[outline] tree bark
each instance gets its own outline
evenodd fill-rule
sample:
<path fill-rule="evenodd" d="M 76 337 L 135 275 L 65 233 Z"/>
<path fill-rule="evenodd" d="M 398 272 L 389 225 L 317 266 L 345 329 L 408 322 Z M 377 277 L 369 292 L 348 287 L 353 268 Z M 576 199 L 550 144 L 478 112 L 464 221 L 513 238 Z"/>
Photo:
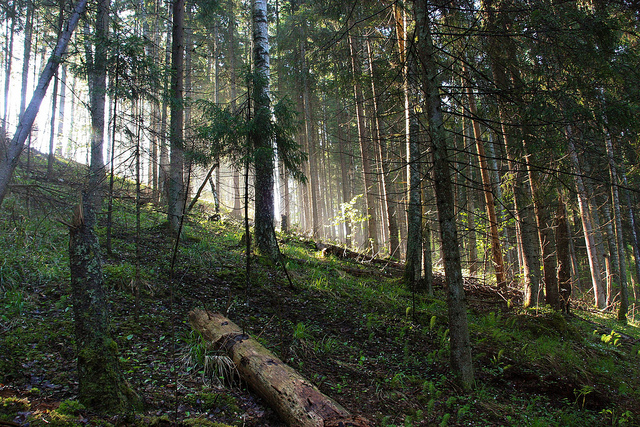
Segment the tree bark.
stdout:
<path fill-rule="evenodd" d="M 27 138 L 30 132 L 49 84 L 52 78 L 55 74 L 65 52 L 72 34 L 76 27 L 81 14 L 84 12 L 88 0 L 79 0 L 64 30 L 58 40 L 56 46 L 41 75 L 29 105 L 21 117 L 17 128 L 4 156 L 0 156 L 0 206 L 1 206 L 7 191 L 9 182 L 12 177 Z"/>
<path fill-rule="evenodd" d="M 632 235 L 633 251 L 635 261 L 635 265 L 636 273 L 638 281 L 640 281 L 640 244 L 637 232 L 635 227 L 636 227 L 635 213 L 632 205 L 628 187 L 628 183 L 625 171 L 624 170 L 624 164 L 623 166 L 622 175 L 622 179 L 625 190 L 625 196 L 629 213 L 630 230 Z M 634 296 L 636 292 L 634 287 Z"/>
<path fill-rule="evenodd" d="M 611 255 L 619 257 L 619 271 L 620 275 L 619 279 L 620 289 L 620 306 L 618 312 L 618 320 L 625 322 L 629 303 L 628 299 L 627 282 L 626 259 L 625 255 L 621 214 L 618 186 L 618 178 L 614 159 L 613 145 L 611 140 L 608 136 L 605 141 L 608 160 L 611 183 L 611 187 L 615 225 L 615 235 L 617 243 L 617 253 Z"/>
<path fill-rule="evenodd" d="M 88 80 L 90 103 L 89 108 L 91 119 L 91 136 L 89 184 L 91 197 L 96 198 L 91 203 L 98 211 L 101 207 L 102 197 L 102 188 L 105 178 L 105 174 L 103 154 L 104 140 L 107 58 L 107 50 L 109 25 L 108 24 L 110 0 L 100 0 L 96 12 L 94 52 L 92 57 L 90 47 L 87 51 Z"/>
<path fill-rule="evenodd" d="M 364 99 L 360 81 L 360 74 L 358 70 L 359 61 L 357 57 L 357 51 L 353 37 L 350 33 L 348 36 L 351 62 L 353 76 L 352 77 L 356 107 L 356 117 L 362 166 L 362 170 L 365 189 L 365 211 L 368 218 L 366 223 L 367 227 L 367 237 L 368 241 L 365 246 L 372 251 L 376 255 L 379 249 L 378 244 L 378 233 L 375 197 L 373 193 L 375 187 L 373 171 L 372 172 L 370 157 L 370 146 L 366 132 L 365 118 L 364 113 Z"/>
<path fill-rule="evenodd" d="M 434 48 L 431 36 L 431 24 L 426 0 L 415 0 L 416 31 L 418 36 L 417 55 L 421 70 L 420 77 L 423 92 L 426 102 L 426 114 L 428 119 L 433 159 L 433 176 L 437 202 L 446 281 L 450 336 L 450 360 L 453 370 L 464 390 L 470 390 L 474 384 L 474 376 L 467 316 L 466 300 L 464 290 L 454 206 L 454 199 L 446 132 L 444 125 Z"/>
<path fill-rule="evenodd" d="M 341 178 L 341 186 L 342 204 L 347 203 L 352 199 L 349 175 L 349 166 L 347 162 L 347 152 L 348 143 L 345 139 L 345 137 L 342 132 L 341 122 L 338 127 L 339 155 Z M 344 225 L 345 241 L 347 248 L 352 246 L 351 236 L 352 232 L 350 222 L 345 220 Z"/>
<path fill-rule="evenodd" d="M 408 152 L 409 156 L 408 160 L 409 172 L 409 201 L 407 213 L 407 241 L 406 260 L 404 276 L 405 286 L 412 291 L 416 289 L 417 282 L 421 276 L 422 240 L 421 175 L 420 147 L 418 141 L 419 124 L 414 112 L 410 112 L 410 125 L 408 131 Z"/>
<path fill-rule="evenodd" d="M 67 73 L 67 69 L 66 65 L 62 65 L 60 72 L 60 81 L 58 115 L 57 124 L 56 139 L 55 154 L 61 158 L 64 154 L 64 146 L 63 142 L 64 134 L 65 111 L 66 101 Z"/>
<path fill-rule="evenodd" d="M 253 88 L 254 118 L 258 132 L 253 133 L 252 138 L 255 151 L 254 167 L 255 171 L 255 227 L 256 245 L 259 250 L 273 260 L 277 260 L 278 250 L 274 229 L 274 150 L 270 135 L 271 119 L 270 96 L 269 90 L 270 80 L 270 64 L 267 13 L 267 7 L 266 0 L 255 0 L 253 6 L 253 19 L 254 63 L 255 79 Z"/>
<path fill-rule="evenodd" d="M 399 233 L 397 219 L 397 203 L 389 181 L 390 177 L 387 148 L 387 145 L 383 134 L 382 123 L 379 110 L 372 55 L 369 38 L 367 41 L 367 49 L 372 95 L 375 136 L 375 143 L 378 151 L 377 155 L 380 160 L 383 204 L 386 213 L 389 236 L 389 253 L 392 257 L 398 255 L 399 245 Z"/>
<path fill-rule="evenodd" d="M 11 24 L 7 26 L 7 32 L 6 36 L 8 45 L 5 52 L 5 77 L 4 94 L 3 101 L 4 99 L 3 110 L 2 123 L 0 123 L 0 129 L 6 130 L 7 125 L 9 98 L 9 94 L 11 79 L 11 72 L 13 60 L 13 50 L 16 16 L 16 1 L 12 1 L 12 10 L 8 11 L 11 17 Z"/>
<path fill-rule="evenodd" d="M 79 401 L 93 410 L 112 413 L 122 413 L 140 406 L 139 399 L 126 383 L 118 359 L 117 343 L 111 338 L 109 327 L 109 316 L 102 269 L 99 243 L 93 231 L 95 212 L 89 197 L 83 197 L 76 209 L 70 230 L 69 254 L 70 258 L 71 279 L 78 369 L 79 391 Z"/>
<path fill-rule="evenodd" d="M 555 236 L 557 252 L 557 280 L 559 291 L 559 302 L 560 310 L 568 314 L 570 307 L 570 298 L 572 290 L 570 241 L 569 236 L 569 224 L 567 218 L 567 214 L 564 201 L 562 195 L 558 195 L 558 206 L 556 214 L 556 219 Z"/>
<path fill-rule="evenodd" d="M 24 47 L 23 54 L 22 78 L 21 85 L 21 97 L 19 115 L 22 116 L 26 106 L 26 99 L 28 83 L 29 68 L 32 46 L 33 26 L 34 2 L 28 2 L 27 8 L 27 12 L 25 20 L 24 40 L 23 47 Z"/>
<path fill-rule="evenodd" d="M 480 168 L 486 210 L 489 223 L 489 235 L 490 235 L 493 264 L 496 276 L 496 281 L 498 289 L 502 289 L 506 288 L 506 277 L 498 227 L 498 219 L 496 214 L 495 203 L 493 192 L 493 186 L 490 175 L 484 145 L 482 140 L 480 126 L 477 119 L 477 113 L 476 102 L 472 88 L 469 85 L 466 90 L 467 102 L 472 122 L 474 139 Z M 468 74 L 466 67 L 462 66 L 467 80 L 469 80 Z"/>
<path fill-rule="evenodd" d="M 193 328 L 202 333 L 205 339 L 216 348 L 223 349 L 234 362 L 240 375 L 279 415 L 289 426 L 300 427 L 359 426 L 363 427 L 369 425 L 365 419 L 352 416 L 346 409 L 329 397 L 323 394 L 313 385 L 254 339 L 243 333 L 244 330 L 220 314 L 197 310 L 189 312 L 189 320 Z"/>
<path fill-rule="evenodd" d="M 515 58 L 517 49 L 507 37 L 501 38 L 494 36 L 489 37 L 488 52 L 495 84 L 500 93 L 498 100 L 498 108 L 503 142 L 507 156 L 509 167 L 515 177 L 513 186 L 515 215 L 516 215 L 519 246 L 521 250 L 524 279 L 524 307 L 538 306 L 541 277 L 540 272 L 540 244 L 535 222 L 531 188 L 526 178 L 528 161 L 522 140 L 529 137 L 524 129 L 521 115 L 522 107 L 518 92 L 522 85 Z M 507 24 L 509 17 L 495 10 L 488 0 L 482 2 L 487 15 L 487 25 L 489 33 L 500 34 L 508 34 Z M 516 100 L 516 105 L 508 105 L 510 98 Z"/>
<path fill-rule="evenodd" d="M 306 28 L 303 27 L 300 45 L 301 67 L 300 71 L 302 78 L 302 97 L 304 120 L 304 135 L 309 158 L 308 159 L 310 194 L 311 226 L 312 236 L 317 239 L 322 237 L 322 230 L 320 208 L 319 174 L 318 171 L 318 153 L 316 139 L 316 132 L 314 132 L 309 83 L 309 73 L 308 64 L 306 58 Z"/>
<path fill-rule="evenodd" d="M 184 106 L 183 102 L 184 80 L 184 24 L 185 0 L 173 0 L 173 17 L 172 36 L 170 106 L 171 113 L 170 124 L 170 145 L 171 149 L 170 160 L 168 202 L 168 217 L 170 229 L 174 234 L 178 232 L 181 218 L 183 214 L 184 197 L 186 197 L 184 182 L 184 136 L 183 132 L 184 122 Z"/>
<path fill-rule="evenodd" d="M 582 222 L 583 230 L 588 257 L 596 306 L 600 309 L 606 308 L 606 297 L 605 286 L 602 280 L 600 263 L 597 254 L 594 232 L 589 211 L 588 203 L 586 199 L 586 190 L 582 178 L 582 173 L 573 141 L 573 136 L 569 127 L 567 127 L 566 132 L 569 155 L 573 166 L 576 173 L 575 177 L 580 214 Z"/>

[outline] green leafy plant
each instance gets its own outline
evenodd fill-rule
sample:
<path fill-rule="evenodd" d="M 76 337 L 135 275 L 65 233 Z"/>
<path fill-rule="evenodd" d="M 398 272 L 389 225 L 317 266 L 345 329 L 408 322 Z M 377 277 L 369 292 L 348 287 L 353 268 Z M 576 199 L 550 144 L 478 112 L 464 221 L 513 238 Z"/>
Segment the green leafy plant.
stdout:
<path fill-rule="evenodd" d="M 612 330 L 610 334 L 602 334 L 600 338 L 601 342 L 612 345 L 618 348 L 621 344 L 621 335 L 614 330 Z"/>
<path fill-rule="evenodd" d="M 576 397 L 576 404 L 578 404 L 582 407 L 584 408 L 586 401 L 587 396 L 594 392 L 595 390 L 596 389 L 592 386 L 588 385 L 583 385 L 580 389 L 576 389 L 574 390 L 574 394 Z"/>

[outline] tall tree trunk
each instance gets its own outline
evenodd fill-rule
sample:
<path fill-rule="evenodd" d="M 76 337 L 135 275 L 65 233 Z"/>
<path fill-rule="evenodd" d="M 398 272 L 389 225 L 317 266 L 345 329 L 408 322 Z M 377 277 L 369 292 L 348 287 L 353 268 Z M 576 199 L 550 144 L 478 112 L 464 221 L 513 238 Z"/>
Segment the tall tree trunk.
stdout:
<path fill-rule="evenodd" d="M 524 124 L 520 122 L 523 118 L 521 112 L 521 105 L 517 104 L 512 106 L 507 104 L 510 95 L 517 99 L 519 95 L 516 93 L 521 87 L 519 75 L 513 68 L 518 66 L 515 60 L 516 48 L 507 37 L 503 40 L 493 36 L 489 37 L 488 52 L 495 84 L 501 93 L 498 102 L 498 107 L 501 124 L 503 142 L 510 169 L 515 175 L 513 187 L 515 212 L 524 273 L 524 307 L 537 306 L 538 302 L 540 286 L 540 244 L 535 221 L 531 190 L 526 178 L 528 160 L 522 142 L 528 136 L 524 130 Z M 487 15 L 487 21 L 488 31 L 497 34 L 508 34 L 505 21 L 510 18 L 503 16 L 498 17 L 489 1 L 483 1 Z M 505 42 L 510 46 L 504 47 Z"/>
<path fill-rule="evenodd" d="M 558 200 L 558 206 L 556 214 L 556 219 L 555 236 L 557 252 L 557 281 L 559 288 L 559 304 L 562 311 L 569 313 L 571 290 L 572 292 L 571 267 L 571 258 L 570 245 L 569 224 L 567 218 L 567 214 L 563 197 L 559 193 Z"/>
<path fill-rule="evenodd" d="M 367 239 L 369 240 L 366 245 L 367 250 L 371 250 L 376 255 L 378 251 L 377 217 L 375 207 L 375 196 L 373 192 L 375 191 L 374 177 L 370 161 L 370 146 L 366 131 L 364 111 L 364 99 L 360 81 L 359 65 L 360 63 L 357 57 L 357 51 L 353 37 L 349 33 L 348 37 L 353 77 L 353 83 L 356 106 L 356 116 L 364 185 L 365 187 L 365 209 L 368 219 L 366 223 L 367 227 Z"/>
<path fill-rule="evenodd" d="M 68 134 L 66 138 L 64 152 L 71 158 L 75 158 L 76 153 L 76 149 L 74 137 L 75 111 L 76 113 L 76 97 L 71 95 L 71 97 L 69 129 Z M 75 93 L 78 79 L 72 73 L 71 93 Z"/>
<path fill-rule="evenodd" d="M 26 101 L 28 82 L 29 69 L 32 46 L 33 28 L 34 2 L 28 2 L 27 7 L 27 12 L 25 20 L 23 60 L 22 68 L 21 97 L 19 115 L 21 117 L 25 110 L 26 106 Z"/>
<path fill-rule="evenodd" d="M 397 202 L 389 181 L 390 177 L 387 148 L 383 127 L 378 105 L 378 97 L 375 82 L 375 77 L 370 42 L 367 38 L 367 50 L 372 93 L 374 126 L 375 130 L 375 144 L 377 148 L 381 171 L 382 197 L 383 206 L 386 211 L 387 224 L 389 235 L 389 254 L 397 257 L 399 248 L 399 233 L 397 219 Z"/>
<path fill-rule="evenodd" d="M 71 280 L 78 368 L 79 401 L 94 411 L 117 413 L 123 413 L 140 406 L 139 400 L 127 384 L 119 364 L 117 345 L 111 337 L 109 325 L 109 317 L 99 244 L 93 230 L 95 219 L 95 209 L 90 204 L 91 196 L 82 199 L 76 209 L 70 230 L 69 254 L 70 260 Z"/>
<path fill-rule="evenodd" d="M 60 72 L 59 106 L 58 107 L 58 122 L 56 134 L 56 141 L 55 152 L 57 156 L 62 157 L 63 155 L 63 149 L 64 145 L 62 141 L 64 137 L 64 125 L 65 117 L 66 97 L 67 75 L 66 65 L 62 65 Z"/>
<path fill-rule="evenodd" d="M 47 159 L 47 178 L 52 180 L 53 172 L 53 165 L 55 157 L 55 133 L 56 111 L 58 104 L 58 93 L 59 85 L 58 72 L 55 72 L 53 90 L 51 101 L 51 107 L 49 149 Z M 60 0 L 58 13 L 57 32 L 58 37 L 60 36 L 64 22 L 64 10 L 65 2 L 64 0 Z M 64 64 L 61 68 L 64 69 Z"/>
<path fill-rule="evenodd" d="M 422 261 L 423 283 L 420 290 L 425 292 L 429 295 L 433 295 L 433 254 L 431 242 L 432 236 L 432 216 L 430 213 L 431 206 L 426 203 L 428 199 L 427 195 L 430 185 L 427 180 L 423 180 L 421 186 L 422 202 L 422 227 L 421 231 L 422 237 Z"/>
<path fill-rule="evenodd" d="M 619 269 L 620 275 L 619 279 L 620 289 L 620 306 L 618 312 L 618 320 L 626 323 L 626 318 L 628 307 L 627 275 L 626 266 L 625 247 L 623 237 L 620 202 L 619 198 L 617 170 L 615 165 L 613 147 L 611 139 L 608 136 L 605 141 L 608 159 L 611 184 L 611 189 L 613 204 L 615 227 L 615 233 L 617 244 L 617 253 L 611 255 L 619 257 Z"/>
<path fill-rule="evenodd" d="M 420 148 L 418 140 L 419 126 L 415 111 L 410 113 L 410 126 L 408 130 L 409 139 L 408 144 L 409 186 L 409 201 L 407 213 L 407 244 L 406 259 L 404 277 L 405 286 L 415 291 L 417 282 L 421 276 L 422 244 L 422 212 L 421 189 L 421 174 Z"/>
<path fill-rule="evenodd" d="M 163 80 L 163 92 L 160 121 L 160 129 L 159 133 L 160 139 L 159 174 L 159 194 L 161 201 L 168 202 L 169 198 L 170 176 L 170 143 L 167 137 L 167 125 L 168 111 L 171 98 L 170 86 L 171 78 L 170 73 L 167 73 Z M 166 68 L 170 68 L 172 49 L 172 44 L 170 35 L 172 34 L 172 19 L 166 19 L 166 40 L 165 47 L 164 64 Z M 170 16 L 172 8 L 171 2 L 167 2 L 167 12 Z M 160 9 L 160 4 L 157 8 Z"/>
<path fill-rule="evenodd" d="M 3 131 L 7 129 L 8 110 L 9 102 L 9 93 L 10 87 L 13 56 L 13 50 L 16 15 L 16 1 L 12 1 L 11 11 L 8 11 L 10 16 L 10 25 L 7 21 L 7 32 L 6 36 L 8 44 L 5 54 L 5 64 L 4 97 L 2 123 L 0 123 L 0 127 Z"/>
<path fill-rule="evenodd" d="M 57 74 L 54 79 L 53 91 L 51 101 L 51 115 L 50 122 L 49 145 L 49 149 L 47 157 L 47 178 L 52 180 L 53 174 L 53 165 L 55 157 L 55 148 L 56 111 L 58 104 L 57 102 L 59 81 L 58 81 Z M 62 10 L 61 13 L 62 16 Z"/>
<path fill-rule="evenodd" d="M 611 309 L 615 301 L 615 293 L 613 289 L 618 289 L 620 285 L 620 279 L 621 275 L 618 254 L 616 238 L 614 227 L 614 218 L 612 217 L 610 201 L 608 195 L 603 195 L 601 203 L 596 200 L 596 205 L 600 205 L 604 223 L 604 236 L 606 239 L 606 246 L 608 250 L 605 253 L 606 260 L 608 260 L 610 268 L 608 268 L 607 279 L 607 307 Z"/>
<path fill-rule="evenodd" d="M 631 236 L 632 234 L 633 251 L 635 262 L 636 276 L 640 282 L 640 244 L 637 233 L 636 228 L 635 212 L 634 211 L 629 192 L 627 178 L 624 169 L 622 171 L 622 179 L 625 190 L 625 196 L 629 213 L 630 228 Z M 634 295 L 636 293 L 634 287 Z"/>
<path fill-rule="evenodd" d="M 269 86 L 270 82 L 270 68 L 267 10 L 267 0 L 254 0 L 253 11 L 254 70 L 256 77 L 253 86 L 254 118 L 260 131 L 253 133 L 252 140 L 255 151 L 255 227 L 256 245 L 260 252 L 276 261 L 278 254 L 278 249 L 274 229 L 274 153 L 273 144 L 270 138 L 271 115 Z"/>
<path fill-rule="evenodd" d="M 420 264 L 422 239 L 420 222 L 418 218 L 421 214 L 421 201 L 420 182 L 421 178 L 420 149 L 416 134 L 418 130 L 410 105 L 409 68 L 407 50 L 407 38 L 406 31 L 407 27 L 405 10 L 397 4 L 394 11 L 399 54 L 402 66 L 403 80 L 405 132 L 406 150 L 406 193 L 408 197 L 408 204 L 405 217 L 406 221 L 406 260 L 404 278 L 406 286 L 413 288 L 415 282 L 420 276 Z"/>
<path fill-rule="evenodd" d="M 90 103 L 89 109 L 91 118 L 91 143 L 89 185 L 91 188 L 90 195 L 96 199 L 90 202 L 97 210 L 101 209 L 102 197 L 102 188 L 105 176 L 103 153 L 104 144 L 106 83 L 107 57 L 108 23 L 110 0 L 100 0 L 97 10 L 95 29 L 95 48 L 93 52 L 93 58 L 90 58 L 91 50 L 87 48 L 88 79 Z"/>
<path fill-rule="evenodd" d="M 230 79 L 229 83 L 230 95 L 230 105 L 232 114 L 236 114 L 237 95 L 236 56 L 236 40 L 235 42 L 236 25 L 235 16 L 233 12 L 233 0 L 228 0 L 228 18 L 229 22 L 228 29 L 228 35 L 229 43 L 227 53 L 229 57 Z M 240 188 L 240 174 L 238 168 L 232 166 L 233 182 L 233 205 L 232 216 L 238 219 L 242 217 L 242 208 L 241 204 L 242 198 Z"/>
<path fill-rule="evenodd" d="M 86 8 L 87 0 L 79 0 L 74 9 L 65 29 L 58 39 L 52 54 L 45 67 L 41 75 L 29 105 L 20 119 L 18 126 L 4 156 L 0 156 L 0 206 L 1 206 L 7 191 L 9 182 L 12 177 L 27 138 L 30 132 L 49 84 L 52 78 L 55 74 L 65 52 L 71 36 L 77 25 L 79 18 Z"/>
<path fill-rule="evenodd" d="M 90 109 L 92 125 L 91 156 L 86 190 L 76 210 L 70 229 L 70 256 L 71 278 L 79 378 L 79 401 L 94 410 L 109 412 L 125 412 L 139 406 L 139 400 L 126 383 L 118 361 L 117 346 L 110 336 L 107 302 L 103 278 L 99 244 L 94 232 L 97 212 L 101 209 L 101 185 L 104 175 L 104 165 L 102 155 L 104 140 L 104 119 L 106 76 L 106 43 L 108 27 L 109 0 L 101 0 L 97 9 L 95 26 L 96 47 L 92 57 L 91 50 L 87 49 L 88 76 L 90 92 Z"/>
<path fill-rule="evenodd" d="M 306 31 L 303 27 L 300 45 L 301 64 L 302 86 L 302 96 L 304 119 L 304 134 L 307 150 L 309 157 L 308 161 L 309 173 L 310 197 L 309 202 L 311 213 L 311 224 L 312 236 L 319 239 L 322 235 L 320 220 L 320 199 L 318 165 L 317 157 L 318 153 L 316 139 L 316 132 L 314 132 L 313 119 L 311 111 L 311 106 L 308 70 L 308 65 L 306 59 Z"/>
<path fill-rule="evenodd" d="M 426 114 L 428 119 L 433 159 L 433 176 L 437 202 L 446 281 L 450 336 L 450 359 L 453 370 L 464 390 L 470 390 L 474 384 L 474 376 L 466 305 L 454 208 L 453 188 L 451 174 L 450 158 L 448 152 L 446 131 L 444 127 L 439 90 L 438 76 L 434 49 L 431 36 L 431 24 L 426 0 L 415 0 L 416 29 L 418 38 L 417 51 L 423 93 L 426 101 Z"/>
<path fill-rule="evenodd" d="M 342 198 L 342 203 L 345 204 L 351 200 L 352 196 L 350 191 L 349 166 L 347 162 L 347 152 L 346 152 L 348 144 L 342 132 L 342 127 L 339 123 L 338 130 L 339 151 L 340 171 L 341 169 Z M 349 221 L 344 222 L 345 241 L 347 248 L 352 246 L 351 236 L 352 232 Z"/>
<path fill-rule="evenodd" d="M 469 276 L 476 276 L 478 268 L 477 237 L 475 220 L 476 200 L 476 193 L 475 189 L 470 186 L 466 188 L 466 197 L 467 207 L 466 211 L 467 217 L 467 239 L 468 245 L 467 249 L 468 255 L 468 266 Z M 477 182 L 476 166 L 474 160 L 477 160 L 476 151 L 474 148 L 474 144 L 469 146 L 467 163 L 469 167 L 468 175 L 473 183 Z M 464 135 L 465 139 L 475 140 L 469 125 L 470 119 L 463 120 Z M 465 141 L 462 146 L 467 147 L 467 142 Z"/>
<path fill-rule="evenodd" d="M 184 85 L 184 24 L 185 0 L 173 0 L 172 48 L 171 55 L 171 95 L 170 144 L 171 148 L 170 161 L 168 203 L 168 217 L 170 229 L 173 233 L 178 233 L 184 202 L 185 193 L 184 182 L 184 101 L 183 97 Z"/>
<path fill-rule="evenodd" d="M 601 268 L 597 253 L 595 238 L 588 205 L 586 190 L 582 178 L 582 173 L 581 169 L 573 141 L 573 136 L 570 127 L 566 127 L 566 132 L 569 155 L 576 174 L 575 177 L 580 214 L 582 222 L 583 230 L 588 257 L 596 306 L 600 309 L 606 309 L 606 298 L 605 285 L 602 281 Z"/>
<path fill-rule="evenodd" d="M 506 279 L 504 261 L 502 252 L 498 227 L 498 218 L 496 214 L 493 185 L 491 178 L 484 146 L 481 135 L 480 125 L 477 119 L 477 110 L 475 97 L 471 87 L 467 86 L 466 92 L 467 98 L 467 103 L 472 122 L 473 134 L 480 168 L 485 206 L 489 223 L 489 232 L 494 270 L 496 275 L 496 281 L 498 289 L 502 289 L 506 288 Z M 463 67 L 463 72 L 467 81 L 469 81 L 468 72 L 465 65 Z"/>

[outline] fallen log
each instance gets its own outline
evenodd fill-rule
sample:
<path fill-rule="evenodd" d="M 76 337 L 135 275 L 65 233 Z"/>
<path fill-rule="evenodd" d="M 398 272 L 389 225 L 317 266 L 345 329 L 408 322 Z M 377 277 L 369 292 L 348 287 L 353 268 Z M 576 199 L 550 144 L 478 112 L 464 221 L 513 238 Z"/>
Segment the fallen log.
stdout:
<path fill-rule="evenodd" d="M 189 313 L 189 320 L 193 328 L 201 332 L 204 338 L 216 348 L 225 350 L 233 361 L 244 381 L 260 395 L 279 415 L 289 426 L 302 427 L 369 427 L 368 421 L 363 418 L 351 415 L 346 409 L 329 397 L 323 394 L 313 385 L 292 368 L 283 362 L 254 339 L 243 333 L 242 329 L 221 314 L 200 310 L 194 310 Z"/>

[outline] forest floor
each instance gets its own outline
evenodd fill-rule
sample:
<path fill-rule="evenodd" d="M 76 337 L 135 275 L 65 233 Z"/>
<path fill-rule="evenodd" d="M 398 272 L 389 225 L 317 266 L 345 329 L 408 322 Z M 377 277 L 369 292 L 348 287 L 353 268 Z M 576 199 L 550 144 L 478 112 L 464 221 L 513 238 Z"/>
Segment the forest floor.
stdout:
<path fill-rule="evenodd" d="M 289 284 L 283 270 L 256 256 L 247 281 L 241 223 L 226 216 L 217 221 L 208 221 L 209 213 L 203 204 L 186 222 L 173 271 L 170 263 L 175 240 L 167 233 L 165 217 L 152 204 L 142 206 L 142 229 L 138 261 L 136 255 L 135 210 L 129 183 L 119 181 L 114 213 L 112 254 L 104 256 L 104 273 L 108 289 L 113 333 L 119 347 L 121 365 L 129 382 L 146 403 L 143 413 L 103 415 L 94 414 L 76 401 L 78 391 L 68 261 L 68 222 L 82 172 L 60 162 L 54 179 L 46 179 L 41 168 L 27 175 L 19 170 L 13 190 L 0 211 L 0 425 L 181 425 L 282 426 L 276 414 L 254 395 L 226 364 L 223 355 L 209 349 L 187 323 L 188 312 L 196 307 L 222 312 L 343 406 L 379 426 L 450 425 L 585 426 L 640 425 L 640 324 L 631 320 L 626 326 L 615 322 L 613 314 L 596 312 L 580 301 L 570 317 L 546 308 L 523 310 L 517 288 L 500 293 L 480 278 L 465 278 L 477 387 L 468 394 L 458 388 L 448 363 L 448 320 L 442 275 L 436 274 L 434 295 L 413 294 L 404 288 L 397 263 L 373 263 L 369 258 L 343 259 L 323 255 L 314 241 L 294 234 L 279 234 L 279 241 L 293 285 Z M 106 219 L 101 217 L 98 235 L 104 243 Z M 139 263 L 139 298 L 135 297 L 136 264 Z"/>

